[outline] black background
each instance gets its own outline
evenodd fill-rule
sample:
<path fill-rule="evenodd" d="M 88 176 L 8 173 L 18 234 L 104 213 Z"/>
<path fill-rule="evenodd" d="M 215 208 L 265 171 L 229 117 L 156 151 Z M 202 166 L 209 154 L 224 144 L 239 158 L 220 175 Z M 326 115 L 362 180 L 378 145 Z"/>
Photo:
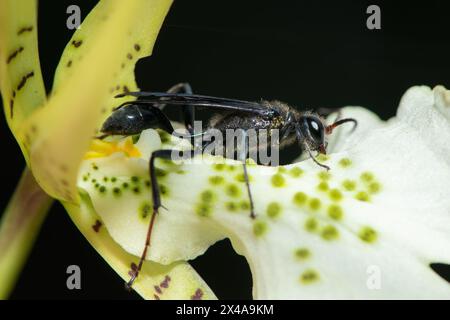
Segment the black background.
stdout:
<path fill-rule="evenodd" d="M 431 86 L 442 84 L 450 88 L 450 52 L 448 12 L 448 1 L 428 1 L 417 4 L 407 1 L 309 1 L 175 0 L 157 41 L 152 57 L 138 63 L 136 70 L 140 87 L 147 90 L 163 91 L 179 81 L 189 81 L 197 93 L 250 100 L 267 99 L 278 99 L 302 108 L 360 105 L 370 108 L 385 119 L 394 115 L 400 98 L 406 89 L 413 85 L 425 84 Z M 109 298 L 137 299 L 137 294 L 124 291 L 123 282 L 92 248 L 73 225 L 60 205 L 54 204 L 12 297 L 16 299 L 31 298 Z M 233 252 L 227 240 L 212 247 L 209 252 L 192 263 L 220 298 L 251 298 L 251 275 L 244 259 Z M 60 55 L 72 32 L 66 28 L 66 7 L 77 3 L 85 16 L 97 1 L 39 1 L 39 46 L 45 83 L 48 91 Z M 25 165 L 22 156 L 5 122 L 1 120 L 0 147 L 3 152 L 3 168 L 0 172 L 1 186 L 1 204 L 4 208 Z M 82 272 L 82 290 L 69 291 L 66 287 L 66 267 L 72 264 L 80 265 Z M 366 26 L 366 9 L 371 3 L 381 6 L 382 30 L 368 30 Z"/>

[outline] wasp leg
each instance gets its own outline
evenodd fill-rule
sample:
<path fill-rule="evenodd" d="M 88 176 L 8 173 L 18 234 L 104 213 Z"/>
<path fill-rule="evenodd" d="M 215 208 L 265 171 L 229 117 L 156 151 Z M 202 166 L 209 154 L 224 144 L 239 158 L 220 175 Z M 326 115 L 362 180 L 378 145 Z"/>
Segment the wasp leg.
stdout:
<path fill-rule="evenodd" d="M 189 133 L 189 134 L 194 135 L 194 129 L 193 127 L 194 123 L 195 111 L 194 106 L 186 106 L 180 109 L 180 117 Z M 167 90 L 167 93 L 170 93 L 177 94 L 175 93 L 193 94 L 192 88 L 189 83 L 178 83 Z M 168 103 L 159 103 L 156 105 L 159 109 L 163 109 Z"/>
<path fill-rule="evenodd" d="M 250 206 L 250 216 L 252 219 L 256 218 L 256 216 L 254 212 L 254 204 L 251 192 L 248 175 L 246 162 L 244 159 L 243 164 L 244 177 L 246 185 L 249 198 Z"/>
<path fill-rule="evenodd" d="M 315 163 L 321 167 L 322 167 L 328 171 L 329 169 L 330 171 L 330 167 L 319 162 L 317 160 L 312 154 L 310 149 L 307 146 L 306 148 L 307 152 L 308 152 L 310 157 Z"/>
<path fill-rule="evenodd" d="M 195 107 L 193 106 L 187 106 L 183 108 L 181 108 L 181 118 L 185 125 L 185 127 L 191 135 L 195 134 L 194 129 Z M 177 93 L 181 91 L 186 94 L 193 94 L 192 88 L 191 87 L 189 83 L 179 83 L 172 87 L 166 92 L 171 93 Z"/>
<path fill-rule="evenodd" d="M 310 148 L 306 143 L 302 142 L 304 140 L 301 131 L 297 129 L 296 131 L 297 139 L 297 140 L 302 148 L 302 150 L 306 150 L 308 153 L 311 159 L 318 165 L 323 168 L 327 170 L 330 170 L 330 167 L 319 162 L 313 155 Z"/>
<path fill-rule="evenodd" d="M 252 195 L 250 185 L 247 169 L 247 165 L 246 161 L 248 153 L 248 143 L 247 134 L 244 132 L 242 136 L 242 142 L 243 148 L 239 153 L 239 160 L 242 161 L 243 167 L 244 179 L 246 186 L 249 199 L 250 207 L 250 217 L 255 220 L 256 216 L 254 212 L 254 204 Z"/>
<path fill-rule="evenodd" d="M 161 203 L 159 187 L 157 181 L 155 167 L 155 160 L 158 158 L 167 159 L 171 159 L 172 154 L 173 150 L 163 149 L 152 152 L 150 159 L 149 165 L 149 169 L 151 181 L 151 188 L 153 204 L 153 210 L 148 228 L 146 237 L 145 246 L 139 261 L 138 265 L 132 268 L 129 273 L 131 276 L 130 280 L 126 284 L 126 288 L 130 290 L 142 267 L 143 263 L 146 258 L 148 250 L 150 247 L 151 240 L 151 236 L 156 216 L 160 207 L 163 207 Z"/>

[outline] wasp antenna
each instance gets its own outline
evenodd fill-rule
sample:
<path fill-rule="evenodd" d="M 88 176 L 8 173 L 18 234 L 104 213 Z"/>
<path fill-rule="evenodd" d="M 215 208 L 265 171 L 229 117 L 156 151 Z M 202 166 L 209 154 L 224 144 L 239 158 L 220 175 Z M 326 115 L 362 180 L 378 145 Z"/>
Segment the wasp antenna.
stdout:
<path fill-rule="evenodd" d="M 331 134 L 334 129 L 339 126 L 345 123 L 349 122 L 353 122 L 354 125 L 351 132 L 354 132 L 356 128 L 358 123 L 356 119 L 350 118 L 346 118 L 335 121 L 333 124 L 327 126 L 325 129 L 326 134 Z"/>

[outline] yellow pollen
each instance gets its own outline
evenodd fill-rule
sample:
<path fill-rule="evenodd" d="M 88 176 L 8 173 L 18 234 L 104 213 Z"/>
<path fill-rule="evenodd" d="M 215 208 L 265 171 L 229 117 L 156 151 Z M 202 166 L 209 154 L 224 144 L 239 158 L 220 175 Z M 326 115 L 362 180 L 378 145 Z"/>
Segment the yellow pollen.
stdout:
<path fill-rule="evenodd" d="M 96 158 L 107 157 L 116 152 L 123 152 L 126 156 L 131 157 L 140 157 L 141 154 L 138 148 L 134 145 L 131 137 L 127 137 L 126 139 L 119 142 L 114 141 L 110 142 L 105 141 L 98 139 L 92 141 L 89 149 L 84 156 L 84 159 L 89 159 Z"/>

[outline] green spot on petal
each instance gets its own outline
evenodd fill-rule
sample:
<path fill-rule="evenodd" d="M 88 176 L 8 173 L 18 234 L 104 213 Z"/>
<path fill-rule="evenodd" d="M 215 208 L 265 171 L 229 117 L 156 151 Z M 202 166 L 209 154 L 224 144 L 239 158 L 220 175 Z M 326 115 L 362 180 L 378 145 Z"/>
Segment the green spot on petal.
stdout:
<path fill-rule="evenodd" d="M 278 166 L 278 173 L 283 174 L 285 174 L 287 171 L 288 170 L 284 167 L 280 166 L 279 168 Z"/>
<path fill-rule="evenodd" d="M 308 204 L 310 209 L 314 211 L 316 211 L 320 209 L 321 205 L 321 201 L 317 198 L 314 198 L 310 199 L 310 200 Z"/>
<path fill-rule="evenodd" d="M 117 187 L 114 187 L 113 190 L 113 194 L 116 196 L 120 196 L 121 192 L 121 189 Z"/>
<path fill-rule="evenodd" d="M 361 192 L 358 192 L 355 196 L 356 199 L 362 201 L 366 202 L 370 200 L 370 197 L 368 193 L 363 191 L 359 191 Z"/>
<path fill-rule="evenodd" d="M 235 202 L 231 201 L 230 201 L 225 203 L 225 207 L 228 211 L 232 212 L 236 212 L 238 210 L 238 206 Z"/>
<path fill-rule="evenodd" d="M 368 186 L 367 188 L 369 193 L 374 194 L 378 193 L 381 189 L 381 185 L 377 182 L 371 182 Z"/>
<path fill-rule="evenodd" d="M 334 201 L 340 201 L 342 198 L 342 193 L 337 189 L 333 189 L 331 190 L 330 190 L 328 194 L 331 200 Z"/>
<path fill-rule="evenodd" d="M 304 174 L 302 173 L 304 172 L 301 168 L 297 167 L 294 167 L 290 169 L 288 173 L 290 173 L 288 174 L 295 178 L 299 177 Z"/>
<path fill-rule="evenodd" d="M 223 183 L 224 182 L 224 178 L 221 176 L 216 175 L 214 176 L 210 176 L 208 179 L 209 183 L 213 185 L 218 185 Z"/>
<path fill-rule="evenodd" d="M 239 205 L 242 210 L 249 210 L 250 208 L 250 202 L 246 200 L 244 200 L 240 202 Z"/>
<path fill-rule="evenodd" d="M 259 237 L 264 235 L 267 231 L 268 227 L 266 222 L 262 221 L 255 221 L 253 225 L 253 232 L 255 236 Z"/>
<path fill-rule="evenodd" d="M 352 162 L 349 158 L 343 158 L 339 161 L 339 165 L 344 168 L 348 168 L 347 167 L 351 166 Z"/>
<path fill-rule="evenodd" d="M 329 190 L 329 186 L 327 182 L 323 181 L 321 182 L 317 185 L 317 189 L 320 191 L 324 192 Z"/>
<path fill-rule="evenodd" d="M 233 184 L 228 184 L 226 187 L 225 191 L 228 196 L 233 197 L 239 197 L 241 194 L 241 190 L 237 185 Z"/>
<path fill-rule="evenodd" d="M 160 193 L 160 194 L 165 197 L 167 197 L 169 194 L 169 189 L 166 185 L 162 184 L 160 184 L 158 185 Z"/>
<path fill-rule="evenodd" d="M 273 219 L 277 218 L 281 214 L 282 208 L 280 204 L 276 202 L 270 202 L 267 207 L 266 212 L 269 217 Z"/>
<path fill-rule="evenodd" d="M 310 257 L 311 253 L 310 252 L 307 248 L 299 248 L 295 250 L 294 255 L 298 260 L 304 260 Z"/>
<path fill-rule="evenodd" d="M 304 226 L 305 228 L 308 232 L 312 232 L 316 231 L 318 227 L 318 223 L 316 219 L 314 218 L 308 218 L 305 222 Z"/>
<path fill-rule="evenodd" d="M 139 194 L 140 192 L 140 188 L 138 187 L 133 187 L 132 191 L 134 192 L 132 193 Z"/>
<path fill-rule="evenodd" d="M 316 158 L 317 161 L 320 162 L 327 162 L 325 161 L 329 160 L 330 157 L 328 155 L 324 154 L 320 153 L 322 154 L 319 154 Z"/>
<path fill-rule="evenodd" d="M 331 178 L 331 174 L 330 173 L 325 171 L 322 171 L 317 174 L 319 179 L 326 181 L 330 179 Z"/>
<path fill-rule="evenodd" d="M 196 214 L 201 217 L 209 217 L 212 213 L 212 208 L 210 204 L 204 203 L 200 203 L 199 205 L 198 203 L 195 209 Z"/>
<path fill-rule="evenodd" d="M 241 174 L 237 174 L 235 177 L 235 180 L 242 183 L 245 182 L 245 177 L 244 173 L 239 173 Z M 249 174 L 248 177 L 249 181 L 252 181 L 252 178 Z"/>
<path fill-rule="evenodd" d="M 208 203 L 212 203 L 215 198 L 215 193 L 210 190 L 204 190 L 200 195 L 201 202 L 202 201 Z"/>
<path fill-rule="evenodd" d="M 163 178 L 167 176 L 167 172 L 164 170 L 159 168 L 155 168 L 155 174 L 157 178 Z"/>
<path fill-rule="evenodd" d="M 341 220 L 343 216 L 343 212 L 342 208 L 338 205 L 333 204 L 328 207 L 328 211 L 327 212 L 329 217 L 334 220 Z"/>
<path fill-rule="evenodd" d="M 147 218 L 151 211 L 151 206 L 149 202 L 144 202 L 139 206 L 138 210 L 139 216 L 144 219 Z"/>
<path fill-rule="evenodd" d="M 366 171 L 361 174 L 360 178 L 362 181 L 367 183 L 372 181 L 374 180 L 374 176 L 373 173 Z"/>
<path fill-rule="evenodd" d="M 312 269 L 308 269 L 301 274 L 300 278 L 300 282 L 303 284 L 310 284 L 315 282 L 319 280 L 319 275 L 316 271 Z"/>
<path fill-rule="evenodd" d="M 342 184 L 343 188 L 347 191 L 354 191 L 356 188 L 356 182 L 352 180 L 347 179 L 342 182 Z"/>
<path fill-rule="evenodd" d="M 225 164 L 221 163 L 217 163 L 219 164 L 214 164 L 213 166 L 214 170 L 219 171 L 223 171 L 225 168 Z"/>
<path fill-rule="evenodd" d="M 339 237 L 339 233 L 337 229 L 334 226 L 330 225 L 326 225 L 321 231 L 321 237 L 326 240 L 329 241 L 337 239 Z"/>
<path fill-rule="evenodd" d="M 133 183 L 138 183 L 139 181 L 139 177 L 135 176 L 133 176 L 132 175 L 131 180 Z"/>
<path fill-rule="evenodd" d="M 296 192 L 293 197 L 293 201 L 296 205 L 301 206 L 303 206 L 306 202 L 308 198 L 308 197 L 305 193 L 301 192 Z"/>
<path fill-rule="evenodd" d="M 271 182 L 274 187 L 283 187 L 285 184 L 285 179 L 281 174 L 277 173 L 271 177 Z"/>
<path fill-rule="evenodd" d="M 375 230 L 373 228 L 366 226 L 367 227 L 363 227 L 359 232 L 359 238 L 365 242 L 370 243 L 371 243 L 375 242 L 377 238 L 377 234 Z"/>

